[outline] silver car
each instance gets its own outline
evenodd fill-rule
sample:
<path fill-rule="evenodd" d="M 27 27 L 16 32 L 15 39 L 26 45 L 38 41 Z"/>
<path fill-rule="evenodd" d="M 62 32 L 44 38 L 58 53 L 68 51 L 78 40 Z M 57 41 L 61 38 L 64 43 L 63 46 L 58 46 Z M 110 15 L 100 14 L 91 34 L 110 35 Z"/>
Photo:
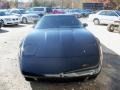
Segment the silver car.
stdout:
<path fill-rule="evenodd" d="M 3 26 L 4 25 L 18 25 L 20 22 L 20 18 L 17 16 L 10 14 L 7 13 L 6 10 L 0 10 L 0 20 Z"/>
<path fill-rule="evenodd" d="M 21 24 L 22 23 L 24 23 L 25 24 L 38 21 L 40 17 L 36 14 L 31 13 L 27 13 L 25 9 L 10 9 L 9 12 L 10 13 L 20 17 Z"/>

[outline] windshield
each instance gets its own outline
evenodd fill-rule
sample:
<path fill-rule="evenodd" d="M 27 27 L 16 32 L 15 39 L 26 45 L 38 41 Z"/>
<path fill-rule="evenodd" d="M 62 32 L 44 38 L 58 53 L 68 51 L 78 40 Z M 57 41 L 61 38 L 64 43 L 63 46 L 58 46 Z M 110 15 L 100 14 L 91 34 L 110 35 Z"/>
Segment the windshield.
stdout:
<path fill-rule="evenodd" d="M 44 8 L 36 8 L 32 9 L 35 11 L 44 11 Z"/>
<path fill-rule="evenodd" d="M 48 13 L 52 12 L 52 8 L 46 8 L 46 12 Z"/>
<path fill-rule="evenodd" d="M 116 12 L 120 17 L 120 11 L 116 11 Z"/>
<path fill-rule="evenodd" d="M 4 12 L 0 12 L 0 16 L 5 16 L 7 14 Z"/>
<path fill-rule="evenodd" d="M 78 19 L 74 16 L 66 15 L 67 16 L 63 15 L 64 16 L 60 15 L 62 16 L 58 15 L 56 16 L 46 16 L 41 19 L 36 26 L 36 29 L 42 29 L 55 28 L 80 28 L 81 26 L 81 24 Z"/>
<path fill-rule="evenodd" d="M 0 11 L 0 16 L 7 16 L 5 15 L 9 16 L 7 15 L 13 15 L 6 11 Z"/>
<path fill-rule="evenodd" d="M 25 14 L 26 12 L 26 10 L 20 10 L 21 15 L 22 14 Z"/>

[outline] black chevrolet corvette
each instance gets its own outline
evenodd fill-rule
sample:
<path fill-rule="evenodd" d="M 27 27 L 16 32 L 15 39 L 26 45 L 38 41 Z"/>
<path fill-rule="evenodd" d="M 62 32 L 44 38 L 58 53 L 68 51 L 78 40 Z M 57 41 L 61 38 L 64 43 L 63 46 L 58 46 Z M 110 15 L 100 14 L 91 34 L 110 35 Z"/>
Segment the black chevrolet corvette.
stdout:
<path fill-rule="evenodd" d="M 102 64 L 102 51 L 99 40 L 95 37 L 88 31 L 85 28 L 86 24 L 82 24 L 75 16 L 71 15 L 47 15 L 42 17 L 35 27 L 33 31 L 29 33 L 25 39 L 22 42 L 20 46 L 20 52 L 19 56 L 20 62 L 20 67 L 21 71 L 25 78 L 31 78 L 35 79 L 42 78 L 67 78 L 86 77 L 93 77 L 91 76 L 97 77 L 101 70 Z"/>

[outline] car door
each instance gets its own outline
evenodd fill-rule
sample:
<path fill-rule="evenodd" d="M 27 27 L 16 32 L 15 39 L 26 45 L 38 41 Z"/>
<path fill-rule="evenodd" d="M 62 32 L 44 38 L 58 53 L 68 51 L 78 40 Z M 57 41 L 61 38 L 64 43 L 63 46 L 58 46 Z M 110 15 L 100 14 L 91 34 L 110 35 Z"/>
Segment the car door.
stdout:
<path fill-rule="evenodd" d="M 106 19 L 108 19 L 107 15 L 107 11 L 100 11 L 102 12 L 98 13 L 97 17 L 100 21 L 100 23 L 105 24 L 106 24 L 108 20 Z"/>
<path fill-rule="evenodd" d="M 10 13 L 20 17 L 21 15 L 19 11 L 17 10 L 12 10 Z"/>
<path fill-rule="evenodd" d="M 108 11 L 107 14 L 107 24 L 113 23 L 114 21 L 118 21 L 119 20 L 119 16 L 113 11 Z"/>

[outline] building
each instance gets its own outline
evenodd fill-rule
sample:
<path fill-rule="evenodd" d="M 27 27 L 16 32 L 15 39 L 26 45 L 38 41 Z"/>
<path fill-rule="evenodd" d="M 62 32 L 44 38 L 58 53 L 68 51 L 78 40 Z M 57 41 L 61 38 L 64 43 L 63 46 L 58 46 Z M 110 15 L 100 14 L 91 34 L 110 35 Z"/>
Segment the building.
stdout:
<path fill-rule="evenodd" d="M 108 0 L 89 0 L 90 2 L 95 3 L 101 3 L 106 4 L 110 1 Z"/>
<path fill-rule="evenodd" d="M 7 1 L 1 0 L 0 1 L 0 9 L 5 9 L 9 8 L 9 3 Z"/>
<path fill-rule="evenodd" d="M 103 9 L 106 4 L 109 3 L 109 0 L 80 0 L 80 8 L 84 8 L 95 9 Z"/>

